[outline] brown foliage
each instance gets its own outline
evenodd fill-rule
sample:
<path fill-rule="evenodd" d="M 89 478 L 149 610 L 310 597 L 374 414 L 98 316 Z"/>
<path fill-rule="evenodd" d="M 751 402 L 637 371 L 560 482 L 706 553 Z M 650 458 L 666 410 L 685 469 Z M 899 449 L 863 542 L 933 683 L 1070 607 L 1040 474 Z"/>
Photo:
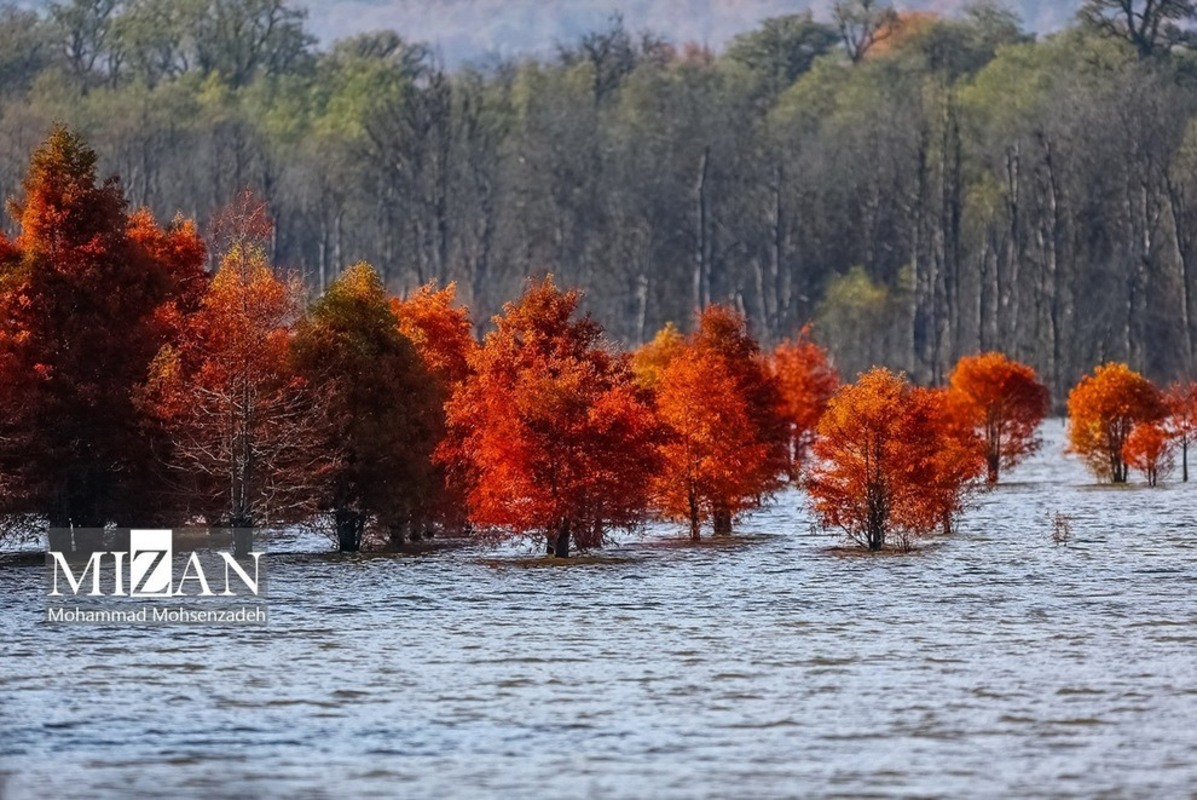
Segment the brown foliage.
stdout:
<path fill-rule="evenodd" d="M 298 316 L 300 292 L 297 282 L 277 279 L 259 248 L 245 251 L 236 245 L 225 256 L 197 310 L 181 319 L 177 343 L 164 346 L 152 363 L 146 383 L 137 394 L 141 408 L 172 444 L 164 459 L 174 478 L 171 495 L 187 518 L 200 517 L 210 524 L 248 527 L 304 518 L 317 510 L 316 496 L 329 463 L 319 447 L 320 395 L 306 390 L 305 382 L 293 375 L 290 365 L 290 327 Z"/>

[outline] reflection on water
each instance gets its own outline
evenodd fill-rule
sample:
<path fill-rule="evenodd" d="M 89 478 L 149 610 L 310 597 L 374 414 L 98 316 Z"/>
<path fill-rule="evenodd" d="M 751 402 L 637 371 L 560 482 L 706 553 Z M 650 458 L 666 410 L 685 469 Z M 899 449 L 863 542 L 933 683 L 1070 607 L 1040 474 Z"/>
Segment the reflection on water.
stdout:
<path fill-rule="evenodd" d="M 1095 487 L 1077 464 L 1060 456 L 1059 422 L 1052 425 L 1046 453 L 1010 476 L 1015 482 L 982 496 L 957 535 L 917 554 L 876 558 L 843 557 L 827 550 L 837 540 L 815 535 L 795 493 L 744 522 L 745 539 L 730 546 L 662 546 L 681 529 L 654 528 L 605 553 L 611 559 L 564 568 L 527 570 L 511 560 L 527 550 L 446 549 L 418 557 L 304 555 L 324 542 L 298 536 L 271 544 L 271 622 L 265 629 L 49 627 L 41 623 L 41 564 L 0 566 L 0 780 L 8 797 L 179 796 L 635 796 L 922 795 L 1187 796 L 1197 784 L 1197 538 L 1193 485 L 1148 489 Z M 1049 516 L 1057 510 L 1072 515 L 1073 543 L 1054 547 Z"/>

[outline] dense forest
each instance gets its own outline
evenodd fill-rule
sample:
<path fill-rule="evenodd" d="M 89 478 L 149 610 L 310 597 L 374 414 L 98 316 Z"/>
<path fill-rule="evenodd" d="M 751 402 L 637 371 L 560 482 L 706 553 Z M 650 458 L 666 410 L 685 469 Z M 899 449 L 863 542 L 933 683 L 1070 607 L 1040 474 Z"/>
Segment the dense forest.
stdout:
<path fill-rule="evenodd" d="M 1060 405 L 1068 388 L 1095 363 L 1117 359 L 1161 382 L 1192 374 L 1197 336 L 1197 57 L 1186 47 L 1194 4 L 1175 0 L 1087 0 L 1070 30 L 1036 40 L 998 6 L 975 5 L 950 18 L 894 10 L 871 0 L 839 3 L 824 19 L 805 14 L 774 18 L 736 37 L 722 52 L 627 27 L 620 18 L 560 48 L 555 58 L 446 70 L 431 49 L 393 32 L 371 33 L 319 48 L 299 8 L 274 0 L 72 0 L 39 11 L 0 10 L 0 196 L 18 196 L 26 160 L 57 120 L 83 131 L 102 157 L 101 172 L 120 174 L 129 201 L 167 219 L 178 211 L 209 231 L 214 213 L 249 186 L 265 198 L 275 224 L 268 260 L 295 270 L 318 293 L 348 266 L 363 260 L 376 265 L 388 290 L 403 294 L 429 281 L 451 282 L 480 323 L 521 290 L 526 276 L 547 273 L 586 290 L 585 302 L 626 345 L 643 343 L 668 320 L 690 329 L 696 309 L 723 302 L 746 315 L 755 334 L 770 346 L 810 321 L 846 377 L 877 363 L 906 370 L 917 383 L 941 382 L 960 355 L 995 348 L 1034 366 Z"/>

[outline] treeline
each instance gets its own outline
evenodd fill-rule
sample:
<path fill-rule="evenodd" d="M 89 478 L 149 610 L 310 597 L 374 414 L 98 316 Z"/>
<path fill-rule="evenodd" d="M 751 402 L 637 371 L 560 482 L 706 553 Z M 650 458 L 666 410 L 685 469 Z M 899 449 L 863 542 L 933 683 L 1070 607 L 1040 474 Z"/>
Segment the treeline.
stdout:
<path fill-rule="evenodd" d="M 1057 399 L 1093 363 L 1120 359 L 1158 382 L 1192 376 L 1197 342 L 1197 139 L 1194 55 L 1186 46 L 1194 12 L 1190 3 L 1085 0 L 1074 28 L 1035 42 L 997 6 L 975 4 L 956 19 L 896 12 L 873 0 L 845 0 L 825 19 L 796 15 L 768 20 L 718 52 L 627 29 L 621 21 L 560 47 L 558 58 L 445 71 L 432 50 L 389 31 L 364 35 L 318 50 L 299 10 L 276 0 L 63 0 L 43 14 L 8 7 L 0 21 L 0 195 L 16 193 L 25 159 L 55 119 L 83 128 L 105 156 L 102 171 L 122 174 L 131 201 L 166 219 L 180 210 L 205 231 L 244 186 L 255 187 L 276 223 L 266 248 L 271 261 L 297 269 L 308 286 L 323 291 L 346 267 L 363 260 L 376 265 L 387 289 L 402 294 L 431 280 L 457 282 L 463 299 L 485 320 L 532 275 L 551 268 L 563 283 L 586 289 L 586 302 L 621 343 L 640 344 L 668 320 L 689 327 L 692 309 L 723 302 L 746 316 L 765 342 L 775 343 L 808 319 L 847 375 L 878 362 L 906 370 L 918 384 L 940 382 L 960 354 L 998 348 L 1036 367 Z"/>
<path fill-rule="evenodd" d="M 694 540 L 708 524 L 716 535 L 731 535 L 735 518 L 789 483 L 804 487 L 819 518 L 873 550 L 952 526 L 971 492 L 1039 448 L 1038 428 L 1049 409 L 1049 393 L 1033 368 L 994 352 L 960 358 L 945 387 L 919 387 L 886 368 L 874 368 L 843 388 L 826 352 L 801 331 L 763 352 L 744 315 L 728 305 L 708 304 L 688 335 L 668 324 L 634 353 L 614 344 L 593 316 L 580 311 L 581 292 L 559 288 L 552 277 L 529 281 L 479 341 L 469 312 L 455 300 L 455 286 L 425 285 L 405 299 L 390 296 L 376 271 L 363 262 L 346 269 L 310 303 L 299 280 L 277 271 L 268 256 L 274 229 L 265 205 L 248 192 L 219 212 L 207 243 L 183 216 L 162 227 L 146 209 L 131 211 L 118 181 L 97 182 L 96 153 L 61 126 L 33 155 L 21 194 L 9 204 L 20 234 L 0 243 L 0 534 L 63 527 L 203 525 L 240 528 L 316 521 L 348 552 L 373 539 L 399 543 L 441 533 L 538 537 L 555 556 L 601 545 L 608 533 L 656 517 L 686 523 Z M 1102 365 L 1069 393 L 1071 447 L 1106 481 L 1125 482 L 1134 466 L 1154 485 L 1180 445 L 1187 480 L 1187 447 L 1197 430 L 1197 383 L 1177 384 L 1166 394 L 1123 363 Z"/>

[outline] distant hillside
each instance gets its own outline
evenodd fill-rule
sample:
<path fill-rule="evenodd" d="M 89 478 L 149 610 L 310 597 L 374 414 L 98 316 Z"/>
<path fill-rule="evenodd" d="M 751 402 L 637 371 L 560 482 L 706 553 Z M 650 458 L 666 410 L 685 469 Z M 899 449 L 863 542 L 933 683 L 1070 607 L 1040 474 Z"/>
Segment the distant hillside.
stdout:
<path fill-rule="evenodd" d="M 621 12 L 630 28 L 649 28 L 679 42 L 698 41 L 718 48 L 734 35 L 752 28 L 763 18 L 812 8 L 824 18 L 831 2 L 802 0 L 314 0 L 308 3 L 311 30 L 325 42 L 368 30 L 395 29 L 407 38 L 436 44 L 449 65 L 496 55 L 505 56 L 551 53 L 556 43 L 572 40 L 587 31 L 600 27 L 615 10 Z M 1044 2 L 1008 0 L 1009 6 L 1019 14 L 1028 30 L 1044 33 L 1066 25 L 1076 12 L 1077 0 L 1048 0 Z M 932 9 L 948 13 L 964 4 L 958 0 L 918 0 L 897 4 L 899 8 Z"/>

